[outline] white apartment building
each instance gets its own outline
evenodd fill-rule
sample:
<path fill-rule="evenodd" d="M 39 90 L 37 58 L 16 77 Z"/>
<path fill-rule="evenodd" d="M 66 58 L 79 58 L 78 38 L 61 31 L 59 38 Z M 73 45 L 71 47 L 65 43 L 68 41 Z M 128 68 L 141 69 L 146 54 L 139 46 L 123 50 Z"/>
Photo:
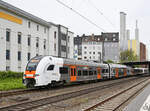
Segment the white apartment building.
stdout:
<path fill-rule="evenodd" d="M 102 42 L 100 42 L 102 38 L 101 36 L 97 36 L 91 35 L 93 36 L 83 36 L 82 39 L 82 60 L 88 60 L 97 61 L 101 61 L 102 59 Z"/>
<path fill-rule="evenodd" d="M 59 44 L 60 34 L 59 27 L 63 25 L 57 25 L 53 23 L 48 22 L 33 15 L 13 6 L 7 3 L 0 0 L 0 65 L 0 70 L 3 71 L 7 70 L 16 71 L 20 72 L 25 70 L 25 67 L 29 59 L 37 55 L 46 55 L 59 56 L 59 47 L 61 47 L 61 44 Z M 69 58 L 73 58 L 73 55 L 71 50 L 73 45 L 73 42 L 69 42 L 68 46 L 66 43 L 66 45 L 70 50 L 71 54 L 65 57 L 69 56 Z M 69 36 L 71 41 L 73 38 L 73 33 L 71 33 L 67 30 L 67 37 L 69 32 Z M 66 54 L 68 54 L 67 52 L 66 50 Z"/>
<path fill-rule="evenodd" d="M 82 50 L 82 60 L 89 60 L 96 61 L 100 61 L 101 58 L 102 60 L 102 42 L 86 42 L 88 43 L 83 43 L 82 46 L 83 47 Z"/>

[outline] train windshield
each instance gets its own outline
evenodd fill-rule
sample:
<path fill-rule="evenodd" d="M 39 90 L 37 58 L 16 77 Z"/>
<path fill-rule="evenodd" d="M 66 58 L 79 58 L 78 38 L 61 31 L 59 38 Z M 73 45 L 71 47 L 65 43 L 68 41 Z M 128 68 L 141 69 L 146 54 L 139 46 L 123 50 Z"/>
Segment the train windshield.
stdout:
<path fill-rule="evenodd" d="M 34 59 L 30 61 L 27 66 L 26 70 L 31 71 L 35 71 L 39 62 L 39 60 L 34 60 Z"/>

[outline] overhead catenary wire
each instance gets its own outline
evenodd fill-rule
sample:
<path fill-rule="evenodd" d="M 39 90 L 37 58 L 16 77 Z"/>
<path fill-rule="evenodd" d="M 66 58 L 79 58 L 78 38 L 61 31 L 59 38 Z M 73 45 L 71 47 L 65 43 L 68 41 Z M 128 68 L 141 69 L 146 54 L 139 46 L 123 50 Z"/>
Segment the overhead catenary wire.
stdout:
<path fill-rule="evenodd" d="M 105 16 L 102 12 L 102 11 L 99 10 L 91 0 L 88 0 L 91 5 L 96 9 L 98 13 L 104 17 L 113 27 L 115 27 L 113 23 L 109 20 L 109 18 Z"/>
<path fill-rule="evenodd" d="M 106 32 L 105 29 L 102 28 L 91 20 L 86 17 L 74 9 L 70 7 L 64 3 L 59 0 L 56 0 L 57 2 L 69 9 L 84 19 L 96 27 L 102 31 Z"/>

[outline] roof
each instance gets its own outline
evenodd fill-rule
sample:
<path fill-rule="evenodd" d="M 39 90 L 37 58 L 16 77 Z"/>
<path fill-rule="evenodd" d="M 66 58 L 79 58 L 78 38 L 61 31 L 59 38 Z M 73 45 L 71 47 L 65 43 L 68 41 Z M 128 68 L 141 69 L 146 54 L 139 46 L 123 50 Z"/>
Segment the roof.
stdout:
<path fill-rule="evenodd" d="M 143 65 L 150 64 L 150 61 L 137 61 L 135 62 L 125 62 L 122 64 L 129 65 Z"/>
<path fill-rule="evenodd" d="M 48 22 L 42 19 L 31 14 L 16 7 L 12 5 L 1 0 L 0 1 L 0 8 L 2 8 L 16 14 L 17 15 L 21 16 L 30 20 L 38 23 L 45 26 L 49 27 L 50 25 Z"/>

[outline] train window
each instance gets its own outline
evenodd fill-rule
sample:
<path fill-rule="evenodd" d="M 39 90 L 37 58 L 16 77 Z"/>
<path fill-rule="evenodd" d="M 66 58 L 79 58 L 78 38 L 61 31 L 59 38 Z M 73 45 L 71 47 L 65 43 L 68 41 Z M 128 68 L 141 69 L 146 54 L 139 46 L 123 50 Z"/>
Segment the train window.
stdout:
<path fill-rule="evenodd" d="M 116 70 L 114 68 L 113 71 L 114 75 L 116 72 Z"/>
<path fill-rule="evenodd" d="M 76 69 L 74 69 L 74 76 L 76 76 Z"/>
<path fill-rule="evenodd" d="M 102 69 L 102 73 L 108 73 L 108 69 Z"/>
<path fill-rule="evenodd" d="M 47 71 L 54 70 L 54 65 L 50 65 L 47 69 Z"/>
<path fill-rule="evenodd" d="M 102 73 L 105 73 L 105 69 L 102 69 Z"/>
<path fill-rule="evenodd" d="M 89 75 L 93 75 L 93 71 L 89 71 Z"/>
<path fill-rule="evenodd" d="M 78 76 L 81 76 L 81 70 L 78 70 Z"/>
<path fill-rule="evenodd" d="M 87 76 L 88 75 L 88 71 L 87 70 L 83 70 L 83 76 Z"/>
<path fill-rule="evenodd" d="M 59 69 L 61 74 L 68 74 L 68 68 L 66 67 L 60 67 L 60 69 Z"/>
<path fill-rule="evenodd" d="M 73 76 L 73 69 L 71 67 L 71 76 Z"/>
<path fill-rule="evenodd" d="M 108 69 L 107 68 L 105 73 L 108 73 Z"/>
<path fill-rule="evenodd" d="M 97 71 L 94 71 L 94 75 L 97 75 Z"/>

